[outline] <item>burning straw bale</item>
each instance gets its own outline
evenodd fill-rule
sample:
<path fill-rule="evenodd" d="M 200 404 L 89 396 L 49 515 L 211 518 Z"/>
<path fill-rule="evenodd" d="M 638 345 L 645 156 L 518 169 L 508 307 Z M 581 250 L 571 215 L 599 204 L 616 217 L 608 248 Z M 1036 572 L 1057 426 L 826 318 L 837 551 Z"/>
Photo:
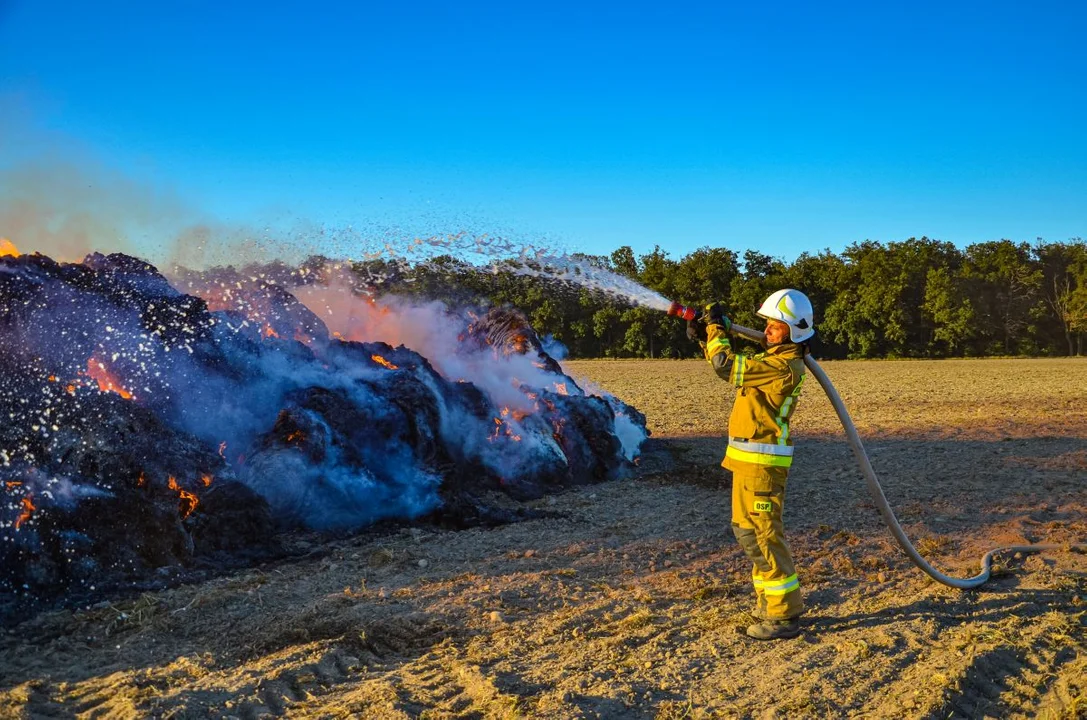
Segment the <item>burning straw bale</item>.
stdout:
<path fill-rule="evenodd" d="M 644 416 L 614 398 L 586 394 L 545 351 L 524 317 L 512 310 L 461 310 L 346 295 L 352 320 L 370 315 L 376 323 L 353 331 L 331 310 L 320 316 L 281 282 L 328 282 L 330 272 L 239 272 L 232 269 L 182 274 L 185 295 L 151 265 L 125 255 L 90 255 L 80 264 L 63 264 L 37 254 L 0 257 L 0 411 L 8 421 L 0 427 L 0 588 L 17 598 L 83 593 L 120 584 L 137 584 L 164 568 L 239 560 L 275 550 L 277 529 L 355 530 L 375 521 L 438 513 L 455 524 L 495 520 L 482 498 L 495 491 L 526 499 L 560 488 L 614 477 L 627 466 L 645 433 Z M 422 326 L 426 331 L 409 338 L 416 347 L 388 343 L 401 328 Z"/>

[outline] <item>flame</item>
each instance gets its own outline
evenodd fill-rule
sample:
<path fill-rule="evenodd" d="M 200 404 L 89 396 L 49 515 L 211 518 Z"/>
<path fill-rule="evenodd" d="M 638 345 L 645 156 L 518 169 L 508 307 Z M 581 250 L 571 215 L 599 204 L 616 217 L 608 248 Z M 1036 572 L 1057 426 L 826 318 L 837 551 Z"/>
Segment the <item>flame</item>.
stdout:
<path fill-rule="evenodd" d="M 33 511 L 37 509 L 33 503 L 32 494 L 29 494 L 22 498 L 21 503 L 23 510 L 21 514 L 16 518 L 14 527 L 17 531 L 25 521 L 29 520 L 32 515 Z"/>
<path fill-rule="evenodd" d="M 23 483 L 20 481 L 5 481 L 6 488 L 10 491 L 17 487 L 21 486 Z"/>
<path fill-rule="evenodd" d="M 213 476 L 206 474 L 201 476 L 201 480 L 205 487 L 210 487 L 213 480 Z"/>
<path fill-rule="evenodd" d="M 87 374 L 97 382 L 99 389 L 103 392 L 113 392 L 120 395 L 123 399 L 132 399 L 133 395 L 124 388 L 120 383 L 109 371 L 103 362 L 92 357 L 87 362 Z"/>
<path fill-rule="evenodd" d="M 15 257 L 19 257 L 21 254 L 13 243 L 6 238 L 0 236 L 0 257 L 8 256 Z"/>
<path fill-rule="evenodd" d="M 196 495 L 180 487 L 173 476 L 168 476 L 168 487 L 178 493 L 180 500 L 179 510 L 181 513 L 181 518 L 185 519 L 193 512 L 199 501 Z"/>
<path fill-rule="evenodd" d="M 563 439 L 563 433 L 565 425 L 565 418 L 557 417 L 552 419 L 553 432 L 552 436 L 555 441 L 561 443 Z"/>
<path fill-rule="evenodd" d="M 145 474 L 141 472 L 138 478 L 137 483 L 137 487 L 142 487 L 146 485 L 146 479 Z"/>
<path fill-rule="evenodd" d="M 71 395 L 75 395 L 76 389 L 75 385 L 73 384 L 68 384 L 66 388 L 67 392 Z"/>
<path fill-rule="evenodd" d="M 289 433 L 286 438 L 286 442 L 299 442 L 304 441 L 306 437 L 304 433 L 300 430 L 296 430 Z"/>
<path fill-rule="evenodd" d="M 487 439 L 492 442 L 500 438 L 503 434 L 516 442 L 520 442 L 522 437 L 514 432 L 512 426 L 506 421 L 501 418 L 510 415 L 510 408 L 504 407 L 501 412 L 502 416 L 494 418 L 495 426 L 493 433 Z M 514 417 L 517 417 L 516 412 Z"/>
<path fill-rule="evenodd" d="M 388 361 L 379 355 L 374 354 L 370 357 L 373 361 L 391 370 L 395 370 L 398 369 L 398 366 Z"/>
<path fill-rule="evenodd" d="M 558 394 L 566 396 L 569 394 L 566 383 L 564 381 L 563 383 L 555 382 L 554 385 L 555 389 Z"/>

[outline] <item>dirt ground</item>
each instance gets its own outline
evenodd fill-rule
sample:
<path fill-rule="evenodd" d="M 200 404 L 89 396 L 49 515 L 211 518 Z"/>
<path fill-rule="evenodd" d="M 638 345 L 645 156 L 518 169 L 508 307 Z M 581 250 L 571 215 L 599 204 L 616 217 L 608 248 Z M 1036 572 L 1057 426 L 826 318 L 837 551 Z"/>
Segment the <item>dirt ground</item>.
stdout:
<path fill-rule="evenodd" d="M 882 525 L 831 409 L 814 383 L 805 389 L 794 423 L 798 462 L 790 477 L 786 521 L 808 608 L 801 638 L 762 644 L 742 636 L 750 605 L 749 568 L 730 532 L 727 476 L 718 466 L 732 392 L 699 361 L 570 362 L 573 374 L 590 378 L 646 412 L 653 432 L 636 478 L 580 489 L 532 503 L 548 516 L 491 530 L 443 531 L 423 525 L 332 540 L 304 536 L 291 540 L 297 558 L 195 584 L 70 611 L 42 612 L 0 636 L 0 717 L 640 718 L 771 717 L 1087 718 L 1087 556 L 1067 546 L 1087 541 L 1087 361 L 1070 359 L 825 363 L 860 428 L 890 501 L 923 555 L 954 575 L 974 575 L 982 553 L 1001 544 L 1057 543 L 1065 549 L 1045 555 L 1001 555 L 997 576 L 981 591 L 958 591 L 936 584 L 910 565 Z"/>

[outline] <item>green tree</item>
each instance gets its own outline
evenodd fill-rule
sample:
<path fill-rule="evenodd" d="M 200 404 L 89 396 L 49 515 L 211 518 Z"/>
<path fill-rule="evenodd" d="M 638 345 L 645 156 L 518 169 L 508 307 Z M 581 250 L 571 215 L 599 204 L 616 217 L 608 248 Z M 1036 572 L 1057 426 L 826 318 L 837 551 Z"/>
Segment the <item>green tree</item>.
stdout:
<path fill-rule="evenodd" d="M 739 324 L 761 330 L 765 323 L 756 316 L 755 312 L 767 296 L 774 291 L 784 287 L 784 275 L 786 267 L 782 261 L 752 250 L 744 252 L 743 260 L 744 270 L 733 278 L 730 287 L 728 304 L 731 318 Z"/>
<path fill-rule="evenodd" d="M 1084 332 L 1087 321 L 1082 304 L 1087 292 L 1087 244 L 1077 237 L 1067 243 L 1045 243 L 1039 240 L 1033 251 L 1041 266 L 1042 276 L 1041 289 L 1047 305 L 1052 312 L 1048 322 L 1062 338 L 1068 355 L 1078 354 L 1081 341 L 1079 336 Z"/>
<path fill-rule="evenodd" d="M 631 246 L 622 246 L 611 253 L 611 264 L 614 271 L 622 275 L 633 278 L 638 277 L 639 269 Z"/>
<path fill-rule="evenodd" d="M 801 254 L 796 261 L 786 268 L 782 282 L 784 287 L 791 287 L 805 293 L 811 301 L 814 309 L 816 335 L 814 340 L 813 351 L 823 357 L 840 358 L 846 356 L 847 348 L 844 343 L 837 342 L 826 323 L 826 312 L 839 291 L 845 272 L 845 264 L 841 257 L 827 249 L 817 255 Z"/>
<path fill-rule="evenodd" d="M 947 268 L 932 268 L 927 272 L 924 301 L 921 308 L 923 315 L 933 328 L 933 336 L 928 348 L 928 355 L 943 356 L 952 355 L 962 351 L 974 336 L 974 310 L 971 302 L 965 295 L 956 275 Z"/>
<path fill-rule="evenodd" d="M 732 282 L 738 275 L 737 256 L 733 251 L 723 248 L 702 247 L 696 250 L 681 259 L 672 270 L 673 279 L 670 285 L 675 297 L 685 303 L 704 304 L 720 300 L 728 300 Z"/>
<path fill-rule="evenodd" d="M 625 339 L 625 331 L 621 329 L 622 318 L 620 310 L 616 304 L 609 304 L 602 307 L 593 314 L 592 319 L 593 334 L 599 340 L 604 356 L 615 356 L 617 348 L 621 347 L 622 343 Z"/>
<path fill-rule="evenodd" d="M 1033 260 L 1030 246 L 1026 243 L 1015 243 L 1007 239 L 970 245 L 967 249 L 963 269 L 963 276 L 975 307 L 978 327 L 977 336 L 982 343 L 979 354 L 1011 354 L 1035 347 L 1028 334 L 1032 322 L 1040 309 L 1039 304 L 1044 302 L 1041 294 L 1042 272 L 1038 263 Z"/>

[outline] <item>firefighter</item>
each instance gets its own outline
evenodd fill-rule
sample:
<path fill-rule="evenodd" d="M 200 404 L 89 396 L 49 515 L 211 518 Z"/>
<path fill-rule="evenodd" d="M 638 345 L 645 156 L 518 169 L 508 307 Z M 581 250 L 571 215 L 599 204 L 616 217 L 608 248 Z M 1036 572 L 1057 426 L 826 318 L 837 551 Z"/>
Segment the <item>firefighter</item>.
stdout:
<path fill-rule="evenodd" d="M 797 572 L 784 537 L 783 514 L 786 480 L 794 456 L 789 424 L 805 379 L 804 357 L 808 341 L 814 334 L 812 305 L 806 296 L 795 289 L 782 289 L 769 296 L 756 313 L 766 320 L 765 351 L 752 355 L 733 352 L 728 337 L 731 324 L 721 303 L 709 305 L 703 315 L 705 337 L 697 320 L 688 321 L 688 336 L 701 341 L 705 357 L 719 377 L 738 388 L 729 423 L 727 452 L 721 465 L 732 472 L 732 529 L 742 549 L 753 564 L 752 579 L 757 600 L 753 614 L 757 622 L 746 628 L 747 636 L 761 640 L 792 638 L 800 633 L 799 617 L 804 611 Z"/>

